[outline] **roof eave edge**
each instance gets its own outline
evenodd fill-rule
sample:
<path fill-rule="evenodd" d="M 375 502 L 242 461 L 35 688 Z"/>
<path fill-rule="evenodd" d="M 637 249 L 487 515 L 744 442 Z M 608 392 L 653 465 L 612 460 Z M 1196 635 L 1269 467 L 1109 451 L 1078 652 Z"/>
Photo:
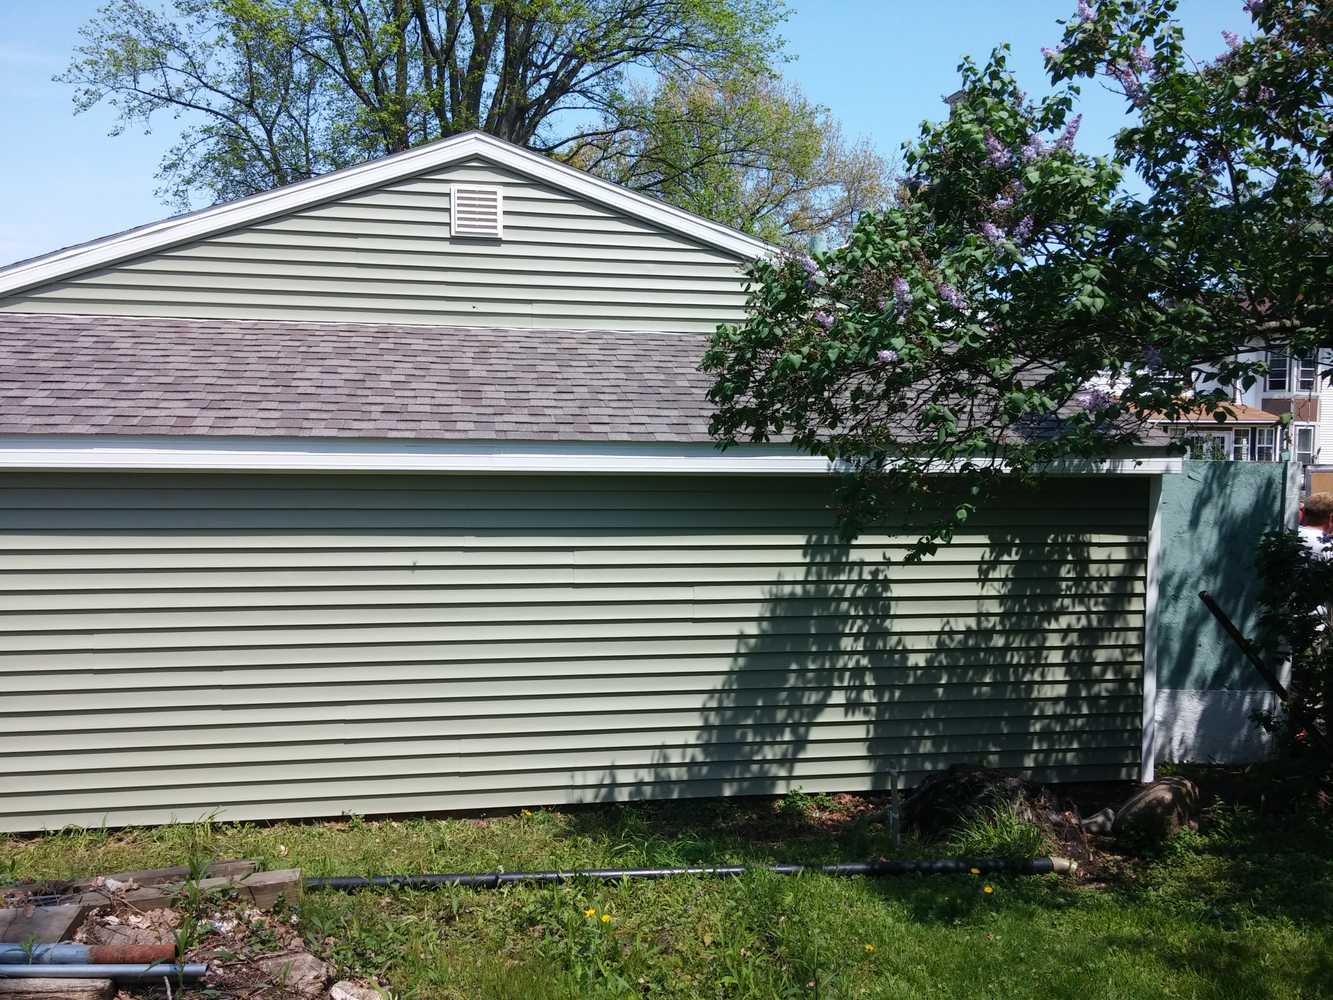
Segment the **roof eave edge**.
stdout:
<path fill-rule="evenodd" d="M 827 460 L 783 445 L 741 446 L 723 451 L 708 442 L 654 442 L 361 439 L 143 435 L 0 435 L 0 471 L 91 471 L 430 473 L 500 473 L 803 474 L 827 474 L 840 468 Z M 1067 463 L 1045 470 L 1051 475 L 1155 475 L 1182 471 L 1180 457 L 1128 457 L 1105 462 Z"/>

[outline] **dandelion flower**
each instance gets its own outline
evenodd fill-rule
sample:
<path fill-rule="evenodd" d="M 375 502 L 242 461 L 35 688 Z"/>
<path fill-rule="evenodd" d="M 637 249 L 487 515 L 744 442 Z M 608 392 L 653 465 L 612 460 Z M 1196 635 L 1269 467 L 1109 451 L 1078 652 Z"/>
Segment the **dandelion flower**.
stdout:
<path fill-rule="evenodd" d="M 864 943 L 864 949 L 866 953 L 873 953 L 876 949 L 874 943 Z"/>
<path fill-rule="evenodd" d="M 986 894 L 993 894 L 994 891 L 992 886 L 988 885 L 983 887 L 983 892 Z"/>
<path fill-rule="evenodd" d="M 972 867 L 969 871 L 970 874 L 976 876 L 981 874 L 980 869 L 976 867 Z"/>
<path fill-rule="evenodd" d="M 600 918 L 600 921 L 604 924 L 609 924 L 613 919 L 610 914 L 603 913 Z"/>
<path fill-rule="evenodd" d="M 583 911 L 586 918 L 591 918 L 595 916 L 597 912 L 595 908 L 588 908 Z"/>

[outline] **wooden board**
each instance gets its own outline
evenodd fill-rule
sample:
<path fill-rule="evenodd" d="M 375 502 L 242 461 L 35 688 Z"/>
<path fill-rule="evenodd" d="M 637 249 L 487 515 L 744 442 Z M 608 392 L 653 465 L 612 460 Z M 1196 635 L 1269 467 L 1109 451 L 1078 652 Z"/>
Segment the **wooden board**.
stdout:
<path fill-rule="evenodd" d="M 1317 471 L 1311 473 L 1310 477 L 1311 481 L 1311 493 L 1328 492 L 1333 492 L 1333 472 L 1327 471 Z"/>
<path fill-rule="evenodd" d="M 4 1000 L 108 1000 L 115 995 L 114 983 L 107 979 L 64 979 L 42 978 L 38 979 L 0 979 L 0 997 Z"/>
<path fill-rule="evenodd" d="M 196 883 L 201 892 L 235 890 L 243 900 L 260 909 L 271 909 L 279 898 L 285 898 L 289 904 L 296 904 L 301 898 L 302 882 L 299 868 L 267 872 L 258 872 L 238 878 L 224 877 L 203 879 Z M 158 885 L 147 886 L 116 896 L 94 890 L 75 898 L 74 902 L 88 910 L 106 904 L 114 899 L 122 899 L 143 910 L 172 905 L 182 888 L 182 882 L 169 882 Z"/>
<path fill-rule="evenodd" d="M 183 881 L 190 875 L 190 870 L 184 866 L 133 871 L 110 874 L 104 877 L 121 882 L 133 881 L 140 886 L 150 886 Z M 248 875 L 258 870 L 258 863 L 250 860 L 232 860 L 212 863 L 208 867 L 205 874 L 211 878 L 238 877 Z M 84 879 L 73 883 L 78 888 L 87 889 L 91 886 L 92 879 Z"/>
<path fill-rule="evenodd" d="M 106 875 L 105 878 L 124 883 L 132 881 L 139 886 L 147 886 L 184 881 L 190 874 L 189 868 L 182 866 L 121 872 Z M 258 863 L 251 860 L 232 860 L 211 863 L 206 870 L 206 876 L 212 878 L 246 876 L 258 870 Z M 89 890 L 94 880 L 87 878 L 69 881 L 51 880 L 55 885 L 71 887 L 69 895 L 73 896 L 80 890 Z M 15 892 L 34 891 L 34 883 L 12 883 L 1 887 L 0 891 Z M 44 882 L 38 884 L 45 886 L 51 883 Z M 48 889 L 42 888 L 44 894 Z"/>
<path fill-rule="evenodd" d="M 33 907 L 30 913 L 24 908 L 0 909 L 0 943 L 11 944 L 21 944 L 31 939 L 41 943 L 52 943 L 64 941 L 87 911 L 86 907 L 77 903 L 63 905 Z"/>

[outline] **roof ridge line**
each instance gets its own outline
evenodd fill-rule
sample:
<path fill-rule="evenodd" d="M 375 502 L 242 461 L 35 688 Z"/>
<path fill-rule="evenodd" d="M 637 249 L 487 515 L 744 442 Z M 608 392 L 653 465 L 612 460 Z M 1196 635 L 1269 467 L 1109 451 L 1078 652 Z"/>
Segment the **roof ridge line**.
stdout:
<path fill-rule="evenodd" d="M 479 157 L 571 193 L 599 203 L 743 259 L 757 259 L 775 253 L 777 248 L 760 240 L 485 133 L 470 131 L 306 180 L 61 249 L 0 268 L 0 297 L 102 266 L 264 220 L 475 157 Z"/>

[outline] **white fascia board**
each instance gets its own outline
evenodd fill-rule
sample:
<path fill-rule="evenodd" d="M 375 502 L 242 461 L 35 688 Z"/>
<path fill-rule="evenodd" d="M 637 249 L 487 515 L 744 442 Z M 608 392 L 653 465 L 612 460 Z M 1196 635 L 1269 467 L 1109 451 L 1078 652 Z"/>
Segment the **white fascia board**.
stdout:
<path fill-rule="evenodd" d="M 239 227 L 251 224 L 477 157 L 748 260 L 776 254 L 776 248 L 728 227 L 706 220 L 484 133 L 470 132 L 253 196 L 151 224 L 0 269 L 0 296 Z"/>
<path fill-rule="evenodd" d="M 828 460 L 780 447 L 735 448 L 724 452 L 707 443 L 689 444 L 487 441 L 446 442 L 403 440 L 260 438 L 83 435 L 33 437 L 0 435 L 0 469 L 19 471 L 194 471 L 398 473 L 713 473 L 826 474 L 830 468 Z"/>
<path fill-rule="evenodd" d="M 779 445 L 742 445 L 723 451 L 707 443 L 654 443 L 467 441 L 450 442 L 395 439 L 345 439 L 84 435 L 0 435 L 0 471 L 194 471 L 203 472 L 492 473 L 820 474 L 839 468 L 828 460 Z M 1150 458 L 1063 465 L 1047 470 L 1052 475 L 1141 474 L 1154 475 L 1181 470 L 1180 460 Z"/>

